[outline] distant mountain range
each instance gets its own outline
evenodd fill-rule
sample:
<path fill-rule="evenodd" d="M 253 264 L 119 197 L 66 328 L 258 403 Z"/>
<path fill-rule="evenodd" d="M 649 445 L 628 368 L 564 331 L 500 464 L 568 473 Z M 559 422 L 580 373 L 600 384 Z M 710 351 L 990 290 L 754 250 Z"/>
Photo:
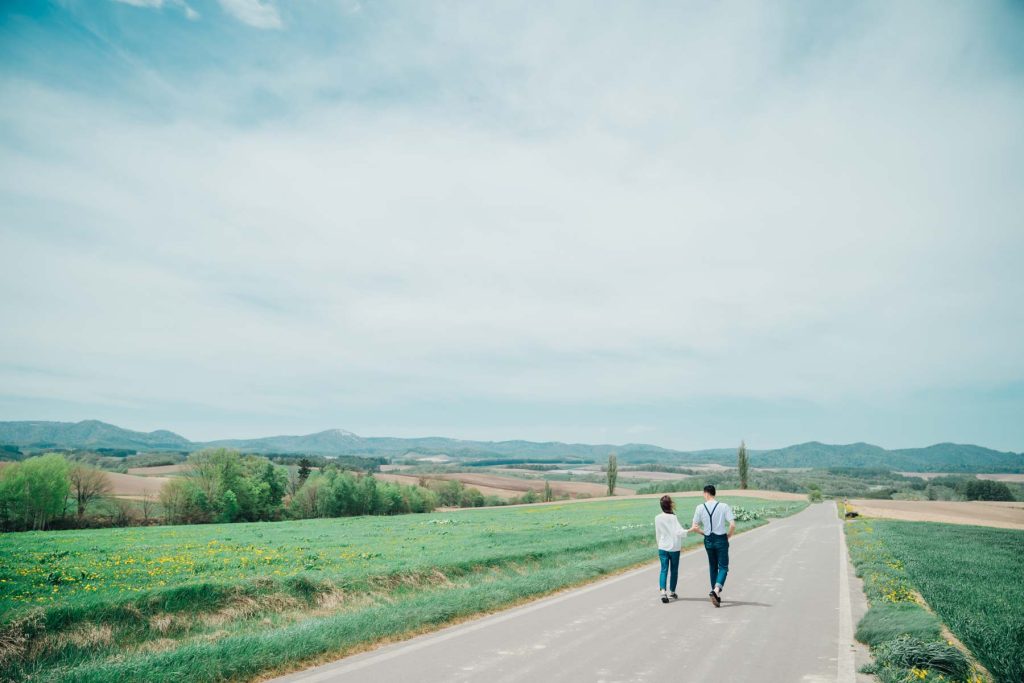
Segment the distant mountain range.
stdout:
<path fill-rule="evenodd" d="M 391 457 L 445 455 L 457 460 L 475 460 L 493 458 L 603 460 L 614 452 L 623 463 L 712 464 L 735 465 L 735 448 L 688 451 L 679 451 L 646 444 L 598 445 L 519 441 L 470 441 L 438 437 L 413 438 L 363 437 L 339 428 L 307 435 L 193 442 L 171 431 L 137 432 L 94 420 L 74 423 L 37 421 L 0 422 L 0 443 L 33 450 L 50 448 L 109 449 L 144 451 L 193 451 L 209 447 L 228 447 L 255 453 L 300 453 L 324 455 L 350 455 Z M 810 442 L 773 450 L 749 451 L 754 467 L 879 467 L 909 471 L 992 472 L 1024 472 L 1024 454 L 997 451 L 979 446 L 946 443 L 920 448 L 889 450 L 867 443 L 836 445 Z"/>

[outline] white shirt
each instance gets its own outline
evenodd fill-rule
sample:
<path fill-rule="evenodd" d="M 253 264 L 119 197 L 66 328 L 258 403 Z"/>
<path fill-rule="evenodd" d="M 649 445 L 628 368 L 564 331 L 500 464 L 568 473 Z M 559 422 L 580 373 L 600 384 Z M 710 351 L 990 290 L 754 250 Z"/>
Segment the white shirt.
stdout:
<path fill-rule="evenodd" d="M 729 505 L 713 499 L 698 506 L 695 510 L 692 523 L 701 525 L 705 534 L 726 534 L 728 530 L 728 523 L 734 521 L 734 515 Z"/>
<path fill-rule="evenodd" d="M 681 548 L 682 541 L 686 534 L 686 530 L 680 524 L 675 514 L 669 513 L 660 513 L 655 518 L 655 528 L 657 541 L 659 550 L 674 551 L 679 551 Z"/>

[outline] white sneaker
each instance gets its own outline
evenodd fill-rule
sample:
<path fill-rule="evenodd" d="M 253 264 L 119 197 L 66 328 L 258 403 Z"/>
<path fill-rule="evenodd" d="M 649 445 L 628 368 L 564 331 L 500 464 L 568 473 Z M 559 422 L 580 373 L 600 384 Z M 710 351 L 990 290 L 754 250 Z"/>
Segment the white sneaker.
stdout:
<path fill-rule="evenodd" d="M 666 591 L 662 591 L 660 592 L 661 602 L 664 603 L 668 603 L 669 599 Z"/>

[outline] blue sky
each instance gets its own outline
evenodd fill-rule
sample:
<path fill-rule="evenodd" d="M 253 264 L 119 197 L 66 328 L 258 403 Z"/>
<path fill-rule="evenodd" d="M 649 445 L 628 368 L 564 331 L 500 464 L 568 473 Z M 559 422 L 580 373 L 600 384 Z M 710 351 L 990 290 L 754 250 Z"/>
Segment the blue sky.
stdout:
<path fill-rule="evenodd" d="M 865 440 L 894 448 L 953 440 L 1024 451 L 1024 55 L 1020 3 L 627 3 L 596 7 L 589 3 L 396 3 L 347 0 L 6 2 L 0 8 L 0 168 L 0 419 L 102 419 L 136 429 L 168 428 L 195 439 L 348 429 L 360 434 L 651 443 L 682 448 Z"/>

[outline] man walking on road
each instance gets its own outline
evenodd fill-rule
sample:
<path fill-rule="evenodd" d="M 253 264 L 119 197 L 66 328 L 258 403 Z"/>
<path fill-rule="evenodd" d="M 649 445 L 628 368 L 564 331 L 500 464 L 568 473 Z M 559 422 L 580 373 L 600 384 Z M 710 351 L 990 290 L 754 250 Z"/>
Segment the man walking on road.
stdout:
<path fill-rule="evenodd" d="M 705 502 L 695 509 L 692 526 L 689 531 L 702 532 L 704 536 L 704 545 L 708 556 L 711 587 L 709 598 L 716 608 L 721 606 L 721 594 L 728 571 L 729 563 L 729 541 L 735 530 L 735 519 L 730 506 L 715 499 L 716 489 L 714 485 L 708 485 L 703 488 Z"/>

